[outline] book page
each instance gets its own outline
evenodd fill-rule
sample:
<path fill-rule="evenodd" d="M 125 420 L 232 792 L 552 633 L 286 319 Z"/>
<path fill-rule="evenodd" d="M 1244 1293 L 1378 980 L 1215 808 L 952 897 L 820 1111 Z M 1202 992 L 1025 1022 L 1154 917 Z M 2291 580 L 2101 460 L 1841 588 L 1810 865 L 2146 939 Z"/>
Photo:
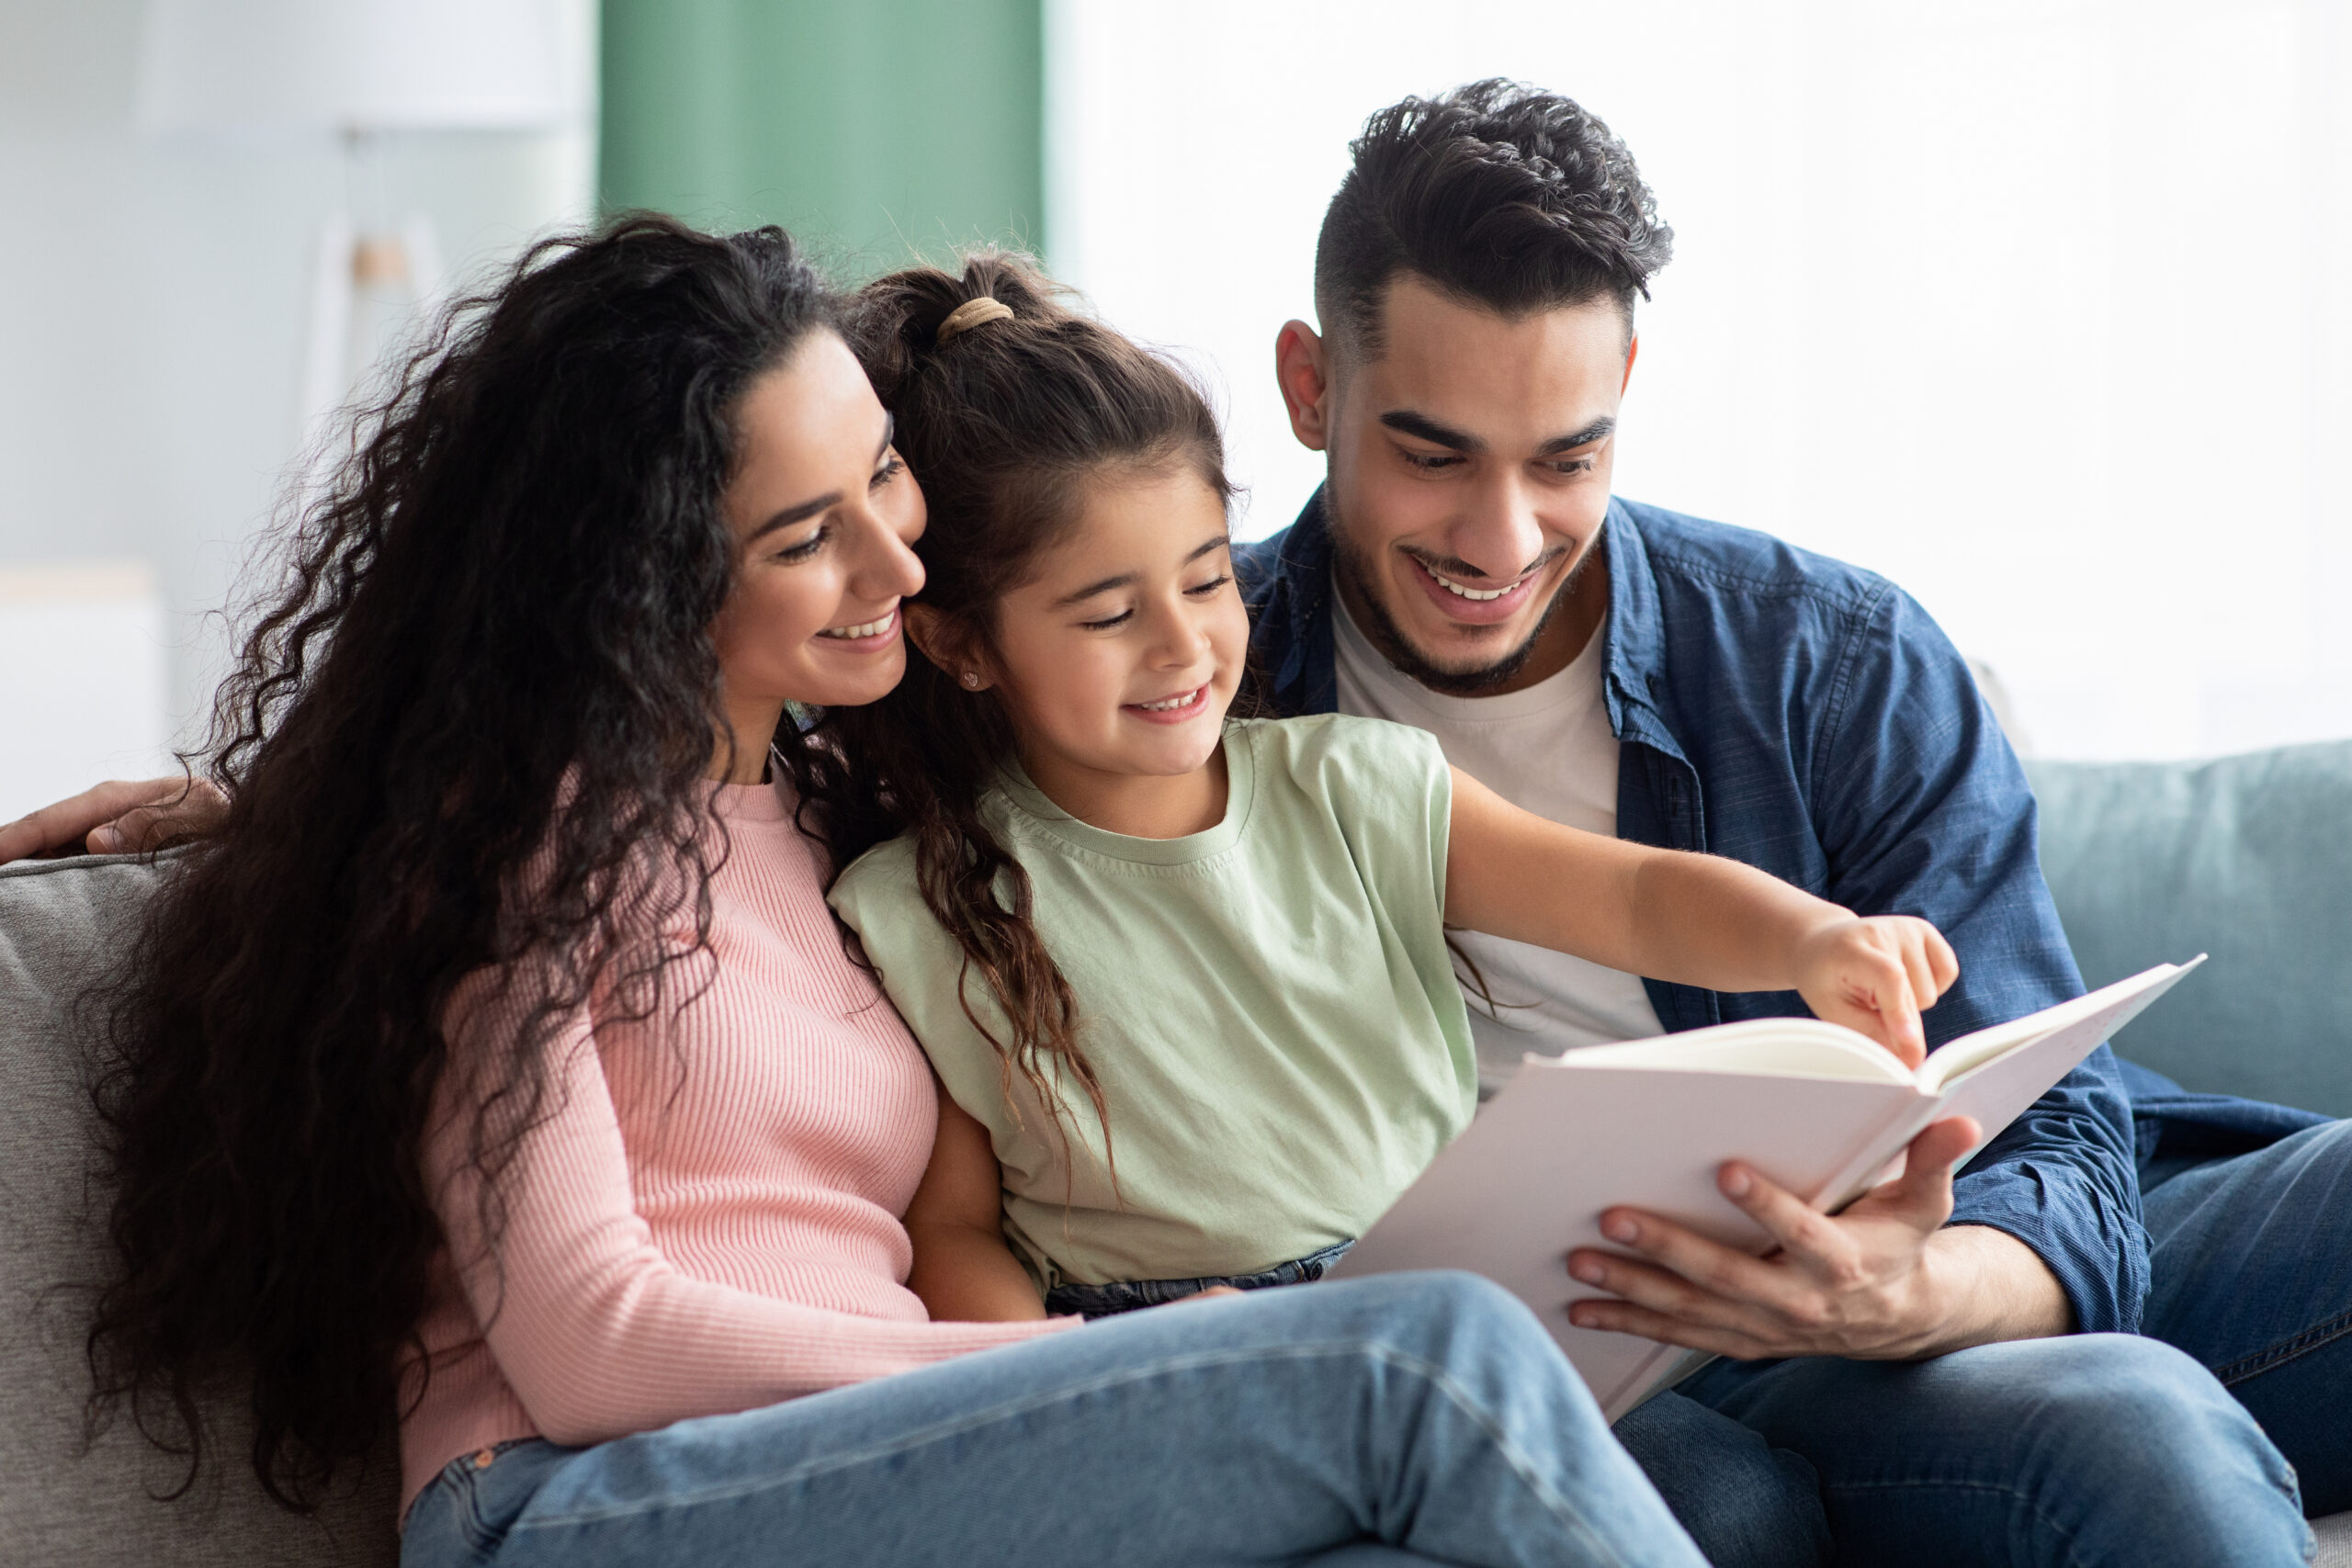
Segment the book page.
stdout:
<path fill-rule="evenodd" d="M 1791 1018 L 1746 1021 L 1645 1040 L 1581 1048 L 1562 1058 L 1529 1057 L 1530 1066 L 1559 1066 L 1574 1063 L 1596 1066 L 1846 1079 L 1909 1084 L 1913 1074 L 1891 1053 L 1855 1031 L 1819 1020 Z"/>
<path fill-rule="evenodd" d="M 2201 953 L 2183 965 L 2163 964 L 2033 1014 L 1961 1037 L 1933 1053 L 1917 1074 L 1922 1090 L 1941 1095 L 1963 1076 L 2023 1045 L 2095 1020 L 2101 1027 L 2100 1040 L 2115 1032 L 2207 958 Z M 2012 1118 L 2032 1101 L 2029 1100 L 2008 1113 Z"/>
<path fill-rule="evenodd" d="M 1959 1116 L 1973 1117 L 1983 1129 L 1983 1137 L 1957 1163 L 1964 1164 L 2109 1037 L 2203 962 L 2203 953 L 2184 965 L 2165 964 L 2007 1025 L 1963 1037 L 1943 1051 L 1996 1035 L 2009 1043 L 1989 1054 L 1980 1049 L 1961 1055 L 1941 1093 L 1923 1097 L 1917 1110 L 1895 1133 L 1895 1145 L 1877 1156 L 1866 1152 L 1830 1183 L 1833 1212 L 1873 1186 L 1901 1175 L 1900 1147 L 1935 1121 Z M 1940 1051 L 1928 1065 L 1938 1066 Z"/>

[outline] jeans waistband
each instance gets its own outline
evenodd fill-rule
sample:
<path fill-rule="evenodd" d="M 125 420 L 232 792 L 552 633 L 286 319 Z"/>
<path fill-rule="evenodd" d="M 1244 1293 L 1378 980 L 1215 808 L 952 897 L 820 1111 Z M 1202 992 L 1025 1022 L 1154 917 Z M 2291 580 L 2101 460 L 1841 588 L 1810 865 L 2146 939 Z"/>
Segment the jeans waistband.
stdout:
<path fill-rule="evenodd" d="M 1355 1243 L 1351 1239 L 1260 1272 L 1237 1276 L 1110 1282 L 1102 1284 L 1064 1283 L 1050 1290 L 1045 1298 L 1047 1312 L 1056 1314 L 1076 1314 L 1092 1319 L 1178 1301 L 1219 1285 L 1249 1291 L 1318 1280 Z"/>

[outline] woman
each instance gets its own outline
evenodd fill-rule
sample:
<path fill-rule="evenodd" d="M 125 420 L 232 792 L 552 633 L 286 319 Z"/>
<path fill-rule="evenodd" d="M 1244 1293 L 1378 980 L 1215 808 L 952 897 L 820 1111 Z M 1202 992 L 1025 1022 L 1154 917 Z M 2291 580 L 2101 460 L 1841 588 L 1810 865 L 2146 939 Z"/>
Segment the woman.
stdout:
<path fill-rule="evenodd" d="M 599 237 L 543 244 L 418 363 L 336 489 L 301 522 L 290 572 L 225 691 L 209 772 L 227 813 L 172 870 L 122 990 L 102 1100 L 119 1191 L 111 1226 L 122 1265 L 91 1330 L 97 1389 L 206 1461 L 195 1395 L 224 1374 L 248 1381 L 262 1483 L 299 1506 L 400 1420 L 408 1564 L 763 1560 L 825 1563 L 1298 1561 L 1369 1539 L 1452 1562 L 1698 1562 L 1529 1314 L 1478 1282 L 1434 1275 L 1174 1306 L 1107 1325 L 933 1324 L 909 1292 L 903 1214 L 932 1145 L 936 1102 L 919 1053 L 829 922 L 799 801 L 854 790 L 825 749 L 823 710 L 873 702 L 904 669 L 899 604 L 919 587 L 922 497 L 892 452 L 888 417 L 833 327 L 833 302 L 778 231 L 713 239 L 640 219 Z"/>

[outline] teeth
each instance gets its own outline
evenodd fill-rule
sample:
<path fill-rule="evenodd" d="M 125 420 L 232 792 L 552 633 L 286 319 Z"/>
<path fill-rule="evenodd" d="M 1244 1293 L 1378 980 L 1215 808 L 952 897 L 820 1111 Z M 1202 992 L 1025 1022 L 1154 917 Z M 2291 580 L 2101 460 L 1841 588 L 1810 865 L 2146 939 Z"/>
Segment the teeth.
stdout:
<path fill-rule="evenodd" d="M 1189 705 L 1200 696 L 1202 689 L 1197 688 L 1193 691 L 1157 701 L 1135 705 L 1146 711 L 1172 711 Z"/>
<path fill-rule="evenodd" d="M 846 639 L 853 639 L 876 637 L 888 630 L 894 623 L 896 610 L 879 619 L 860 625 L 835 628 L 827 628 L 820 632 L 819 636 Z"/>
<path fill-rule="evenodd" d="M 1487 602 L 1500 598 L 1520 585 L 1518 581 L 1501 589 L 1484 591 L 1469 588 L 1454 581 L 1425 567 L 1435 581 L 1447 589 L 1460 596 L 1475 602 Z"/>

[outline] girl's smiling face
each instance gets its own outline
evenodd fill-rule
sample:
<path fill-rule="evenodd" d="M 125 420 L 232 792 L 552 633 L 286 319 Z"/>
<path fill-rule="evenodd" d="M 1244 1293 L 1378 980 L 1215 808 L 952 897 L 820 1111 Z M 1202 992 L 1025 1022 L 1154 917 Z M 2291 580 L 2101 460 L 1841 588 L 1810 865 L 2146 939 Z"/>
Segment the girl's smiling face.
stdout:
<path fill-rule="evenodd" d="M 1039 788 L 1074 816 L 1114 830 L 1169 836 L 1213 825 L 1224 808 L 1222 771 L 1214 769 L 1225 717 L 1242 678 L 1248 638 L 1248 617 L 1232 578 L 1225 501 L 1188 463 L 1171 462 L 1140 468 L 1123 465 L 1085 480 L 1079 517 L 1063 539 L 1040 552 L 1030 578 L 998 600 L 994 636 L 961 660 L 942 655 L 952 678 L 969 672 L 1001 700 L 1018 735 L 1021 761 Z"/>

